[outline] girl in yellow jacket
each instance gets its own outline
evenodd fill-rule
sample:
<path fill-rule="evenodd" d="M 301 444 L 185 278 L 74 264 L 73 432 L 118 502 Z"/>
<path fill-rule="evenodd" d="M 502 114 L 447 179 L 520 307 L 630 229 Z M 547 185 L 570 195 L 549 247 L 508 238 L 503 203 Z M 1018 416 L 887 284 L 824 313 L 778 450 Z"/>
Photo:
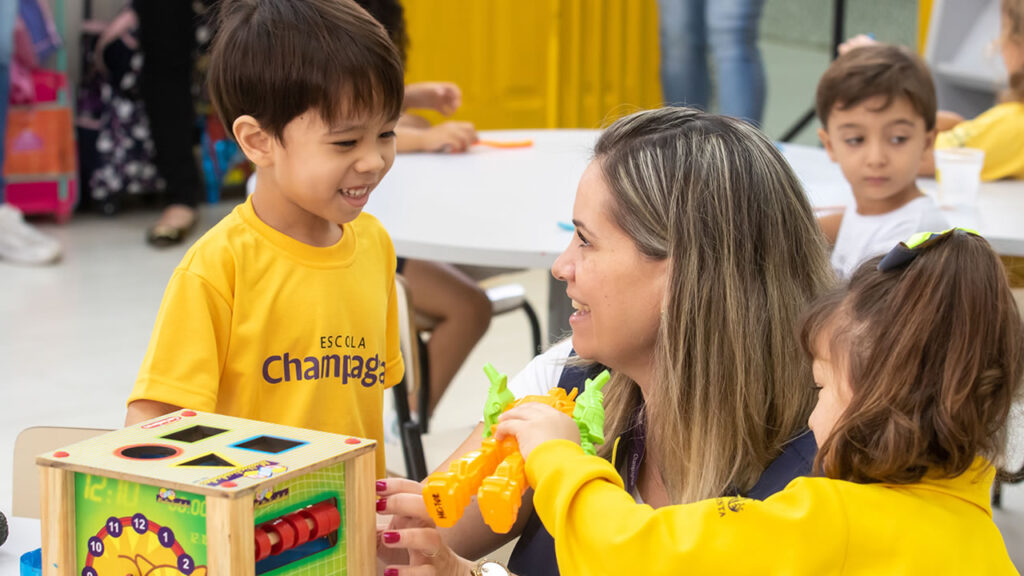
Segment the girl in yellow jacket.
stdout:
<path fill-rule="evenodd" d="M 888 574 L 1017 574 L 991 516 L 990 491 L 1005 439 L 1005 423 L 1024 370 L 1024 330 L 999 260 L 984 239 L 958 228 L 939 234 L 922 234 L 861 266 L 844 289 L 818 300 L 804 315 L 801 331 L 803 346 L 812 358 L 818 402 L 808 421 L 820 446 L 814 466 L 825 477 L 799 478 L 765 501 L 733 497 L 652 509 L 622 489 L 622 480 L 608 461 L 582 453 L 573 420 L 541 404 L 528 404 L 503 414 L 497 435 L 515 435 L 524 456 L 536 510 L 554 538 L 559 567 L 564 576 L 611 574 L 821 575 Z"/>

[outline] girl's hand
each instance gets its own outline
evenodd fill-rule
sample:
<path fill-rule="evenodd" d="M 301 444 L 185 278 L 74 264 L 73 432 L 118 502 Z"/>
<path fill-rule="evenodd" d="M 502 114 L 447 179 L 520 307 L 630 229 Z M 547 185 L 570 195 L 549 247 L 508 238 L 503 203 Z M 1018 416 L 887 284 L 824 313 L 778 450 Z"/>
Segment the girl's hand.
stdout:
<path fill-rule="evenodd" d="M 421 134 L 423 140 L 422 149 L 427 152 L 461 153 L 466 151 L 479 139 L 472 123 L 464 122 L 447 121 L 423 130 Z M 403 137 L 400 132 L 399 138 Z"/>
<path fill-rule="evenodd" d="M 510 435 L 516 437 L 524 461 L 536 446 L 547 440 L 556 439 L 567 439 L 576 443 L 580 442 L 579 428 L 573 419 L 552 407 L 538 402 L 527 402 L 500 415 L 495 434 L 497 439 Z"/>
<path fill-rule="evenodd" d="M 387 565 L 383 576 L 410 576 L 417 575 L 464 576 L 470 573 L 475 564 L 456 555 L 443 541 L 436 527 L 431 520 L 423 502 L 422 485 L 411 480 L 395 478 L 377 481 L 377 513 L 393 515 L 389 525 L 377 534 L 377 557 Z"/>
<path fill-rule="evenodd" d="M 432 109 L 446 116 L 450 116 L 461 106 L 462 98 L 461 91 L 456 84 L 448 82 L 418 82 L 406 86 L 404 106 L 408 108 Z"/>

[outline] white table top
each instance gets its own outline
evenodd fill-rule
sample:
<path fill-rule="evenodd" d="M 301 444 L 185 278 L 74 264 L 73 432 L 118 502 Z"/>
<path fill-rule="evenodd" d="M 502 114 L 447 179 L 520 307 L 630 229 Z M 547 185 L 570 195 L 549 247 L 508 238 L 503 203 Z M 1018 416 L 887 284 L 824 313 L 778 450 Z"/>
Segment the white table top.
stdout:
<path fill-rule="evenodd" d="M 391 171 L 372 194 L 366 210 L 380 219 L 391 235 L 399 256 L 444 261 L 453 263 L 520 268 L 548 268 L 570 241 L 572 232 L 559 228 L 558 221 L 571 222 L 573 201 L 578 182 L 590 158 L 599 131 L 575 130 L 483 131 L 480 138 L 503 141 L 533 139 L 533 147 L 504 149 L 475 146 L 466 154 L 417 154 L 399 155 Z"/>
<path fill-rule="evenodd" d="M 41 535 L 40 520 L 34 519 L 8 516 L 9 536 L 6 542 L 0 548 L 0 576 L 20 576 L 20 559 L 22 554 L 40 548 Z"/>
<path fill-rule="evenodd" d="M 380 219 L 391 234 L 399 256 L 468 264 L 522 268 L 548 268 L 569 242 L 572 232 L 561 229 L 557 222 L 570 222 L 577 183 L 592 155 L 592 148 L 600 131 L 592 130 L 481 131 L 482 139 L 505 141 L 532 139 L 535 144 L 530 148 L 498 149 L 476 146 L 469 153 L 458 155 L 420 154 L 401 155 L 372 197 L 366 209 Z M 1024 256 L 1024 182 L 998 182 L 982 184 L 977 210 L 958 209 L 949 211 L 950 223 L 978 229 L 1000 253 Z M 821 148 L 787 144 L 780 147 L 805 185 L 813 206 L 849 205 L 852 201 L 850 190 L 837 165 L 833 164 Z M 937 183 L 930 178 L 919 182 L 925 192 L 934 191 Z"/>

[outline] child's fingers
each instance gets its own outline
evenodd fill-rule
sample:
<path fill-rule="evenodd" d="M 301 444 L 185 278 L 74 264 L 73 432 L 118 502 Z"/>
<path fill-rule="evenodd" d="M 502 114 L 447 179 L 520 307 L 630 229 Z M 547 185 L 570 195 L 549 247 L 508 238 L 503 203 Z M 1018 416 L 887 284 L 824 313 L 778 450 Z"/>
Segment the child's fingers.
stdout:
<path fill-rule="evenodd" d="M 515 420 L 526 420 L 538 418 L 551 415 L 559 412 L 552 407 L 539 402 L 528 402 L 511 409 L 499 415 L 499 422 Z"/>

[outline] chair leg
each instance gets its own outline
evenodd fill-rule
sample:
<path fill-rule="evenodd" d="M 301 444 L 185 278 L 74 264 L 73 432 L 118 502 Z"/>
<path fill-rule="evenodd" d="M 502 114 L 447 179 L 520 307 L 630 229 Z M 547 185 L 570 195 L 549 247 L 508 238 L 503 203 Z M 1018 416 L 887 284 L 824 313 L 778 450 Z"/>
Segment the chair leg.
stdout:
<path fill-rule="evenodd" d="M 419 348 L 419 353 L 421 369 L 421 374 L 419 374 L 419 380 L 420 384 L 418 392 L 418 412 L 419 428 L 422 434 L 426 434 L 429 429 L 430 371 L 430 361 L 426 343 L 417 333 L 416 344 Z"/>
<path fill-rule="evenodd" d="M 408 402 L 408 390 L 405 377 L 394 387 L 395 401 L 395 408 L 400 428 L 399 432 L 401 439 L 404 460 L 406 465 L 406 476 L 419 482 L 427 476 L 427 470 L 419 425 L 412 420 Z"/>
<path fill-rule="evenodd" d="M 530 304 L 524 300 L 522 304 L 522 307 L 528 318 L 530 325 L 532 340 L 532 344 L 531 357 L 542 352 L 541 331 L 538 316 Z"/>

